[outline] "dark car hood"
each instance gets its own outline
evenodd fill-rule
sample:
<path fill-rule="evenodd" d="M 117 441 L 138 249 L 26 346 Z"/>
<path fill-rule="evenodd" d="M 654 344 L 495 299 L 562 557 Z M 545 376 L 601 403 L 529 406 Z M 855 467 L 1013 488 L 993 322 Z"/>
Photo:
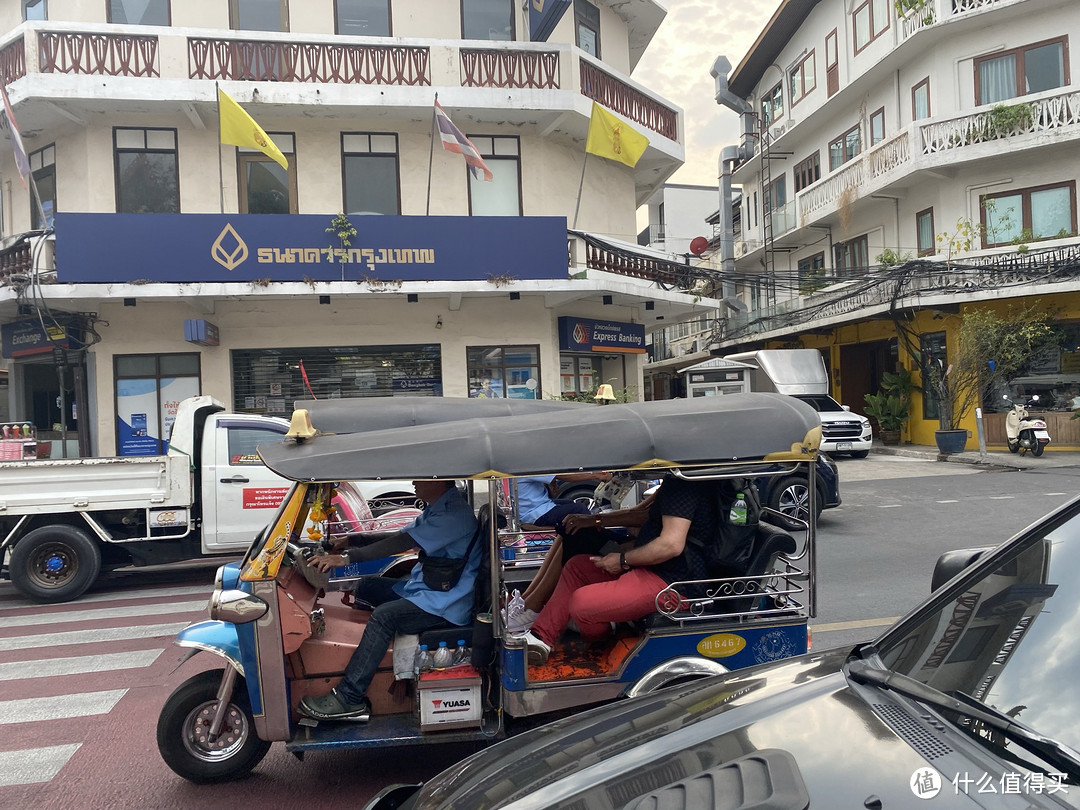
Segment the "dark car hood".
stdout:
<path fill-rule="evenodd" d="M 841 671 L 849 649 L 809 655 L 744 670 L 582 713 L 505 741 L 462 762 L 425 784 L 414 808 L 576 807 L 623 806 L 628 796 L 638 796 L 722 764 L 765 749 L 780 749 L 793 757 L 813 807 L 863 807 L 875 795 L 886 809 L 920 804 L 909 784 L 915 771 L 926 768 L 929 761 L 888 727 L 865 701 L 851 692 Z M 947 807 L 972 807 L 971 797 L 954 796 L 950 769 L 943 788 Z M 598 791 L 608 794 L 603 800 L 590 800 L 588 794 Z"/>

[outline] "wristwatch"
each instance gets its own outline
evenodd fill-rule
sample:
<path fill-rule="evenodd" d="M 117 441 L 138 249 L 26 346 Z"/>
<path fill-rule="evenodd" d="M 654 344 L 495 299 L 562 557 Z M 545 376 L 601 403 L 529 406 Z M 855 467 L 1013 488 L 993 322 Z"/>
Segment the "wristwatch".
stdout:
<path fill-rule="evenodd" d="M 620 564 L 621 569 L 625 572 L 630 570 L 632 566 L 626 562 L 625 556 L 625 552 L 620 552 L 619 558 Z"/>

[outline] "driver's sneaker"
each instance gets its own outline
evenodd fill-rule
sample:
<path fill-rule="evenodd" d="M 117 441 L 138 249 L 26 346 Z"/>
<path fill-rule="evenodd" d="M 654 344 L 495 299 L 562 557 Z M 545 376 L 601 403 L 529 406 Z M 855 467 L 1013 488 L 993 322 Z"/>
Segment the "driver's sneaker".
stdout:
<path fill-rule="evenodd" d="M 335 688 L 325 696 L 305 696 L 299 703 L 299 713 L 317 720 L 336 721 L 367 722 L 371 715 L 371 706 L 366 697 L 355 703 L 351 703 Z"/>
<path fill-rule="evenodd" d="M 529 665 L 539 666 L 547 662 L 552 650 L 551 646 L 533 634 L 531 630 L 520 637 L 526 642 L 527 648 L 527 660 Z"/>

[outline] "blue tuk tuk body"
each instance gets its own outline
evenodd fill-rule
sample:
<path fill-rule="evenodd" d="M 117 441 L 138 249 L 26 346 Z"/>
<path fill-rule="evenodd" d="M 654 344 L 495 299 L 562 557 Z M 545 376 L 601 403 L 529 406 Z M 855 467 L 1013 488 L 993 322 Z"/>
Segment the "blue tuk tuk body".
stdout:
<path fill-rule="evenodd" d="M 436 403 L 392 417 L 381 411 L 376 430 L 364 429 L 363 403 L 351 403 L 348 412 L 327 404 L 311 408 L 284 443 L 259 449 L 266 465 L 295 482 L 269 529 L 254 542 L 243 561 L 219 569 L 207 621 L 192 624 L 178 634 L 177 645 L 220 656 L 226 667 L 198 674 L 181 685 L 166 702 L 158 723 L 158 747 L 171 769 L 195 783 L 239 778 L 256 766 L 274 741 L 297 754 L 319 749 L 375 747 L 499 739 L 545 720 L 678 683 L 807 652 L 807 621 L 814 613 L 814 520 L 799 539 L 763 523 L 755 543 L 758 567 L 742 576 L 698 583 L 702 597 L 680 596 L 678 582 L 657 596 L 657 612 L 624 629 L 607 646 L 559 645 L 545 667 L 529 666 L 524 641 L 505 632 L 500 611 L 515 584 L 527 582 L 530 555 L 539 565 L 534 530 L 520 526 L 501 484 L 516 477 L 565 471 L 616 471 L 646 479 L 668 472 L 690 478 L 747 478 L 762 474 L 785 474 L 816 461 L 821 424 L 810 407 L 780 395 L 746 394 L 712 399 L 575 408 L 558 403 L 502 404 L 506 411 L 462 420 L 460 404 L 450 400 L 453 417 L 440 416 Z M 396 677 L 390 652 L 369 693 L 375 706 L 369 723 L 318 723 L 298 715 L 297 706 L 304 694 L 325 694 L 338 682 L 362 632 L 367 613 L 350 605 L 349 591 L 330 590 L 306 576 L 302 532 L 323 520 L 336 482 L 366 478 L 414 479 L 424 477 L 464 480 L 484 513 L 490 573 L 479 587 L 489 591 L 490 612 L 481 617 L 493 636 L 493 654 L 485 668 L 462 665 L 415 679 Z M 453 628 L 441 636 L 451 643 L 473 629 Z M 454 705 L 453 717 L 436 709 Z"/>

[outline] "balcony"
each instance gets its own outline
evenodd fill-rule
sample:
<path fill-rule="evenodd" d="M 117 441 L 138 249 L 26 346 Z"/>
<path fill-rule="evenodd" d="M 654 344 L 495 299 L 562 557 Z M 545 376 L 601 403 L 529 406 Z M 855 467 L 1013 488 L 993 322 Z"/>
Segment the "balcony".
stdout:
<path fill-rule="evenodd" d="M 1025 0 L 926 0 L 922 9 L 910 13 L 901 19 L 901 39 L 906 39 L 921 31 L 942 23 L 969 15 L 974 12 L 987 10 L 991 7 L 1027 1 Z"/>

